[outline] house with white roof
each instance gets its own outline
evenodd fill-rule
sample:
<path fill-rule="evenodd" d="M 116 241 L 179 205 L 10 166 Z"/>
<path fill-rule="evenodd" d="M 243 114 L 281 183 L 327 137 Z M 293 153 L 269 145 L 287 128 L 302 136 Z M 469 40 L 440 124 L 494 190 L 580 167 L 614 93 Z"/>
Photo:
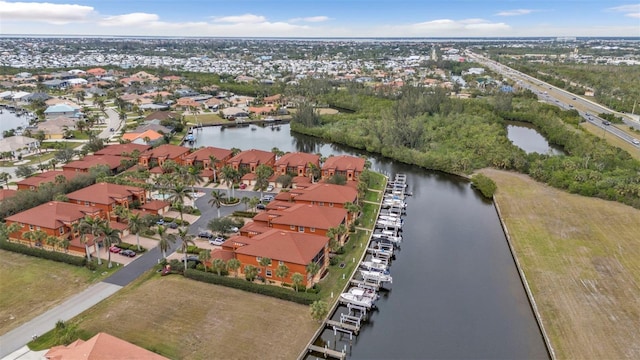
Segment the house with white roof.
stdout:
<path fill-rule="evenodd" d="M 39 146 L 39 141 L 33 138 L 22 136 L 12 136 L 6 138 L 0 139 L 0 153 L 10 152 L 13 157 L 17 158 L 21 155 L 31 153 L 37 150 Z"/>
<path fill-rule="evenodd" d="M 74 108 L 67 104 L 62 103 L 50 106 L 44 111 L 46 119 L 50 119 L 55 118 L 60 116 L 73 117 L 73 118 L 78 117 L 79 111 L 78 109 Z"/>

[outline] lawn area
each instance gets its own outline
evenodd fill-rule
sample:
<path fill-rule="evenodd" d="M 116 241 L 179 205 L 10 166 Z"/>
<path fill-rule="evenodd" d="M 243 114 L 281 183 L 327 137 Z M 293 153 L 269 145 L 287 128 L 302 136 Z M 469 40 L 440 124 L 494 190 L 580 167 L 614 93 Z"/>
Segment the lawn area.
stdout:
<path fill-rule="evenodd" d="M 319 324 L 310 318 L 308 307 L 290 302 L 229 288 L 189 280 L 177 275 L 164 277 L 154 274 L 140 279 L 71 321 L 79 326 L 79 330 L 93 334 L 103 331 L 173 359 L 251 359 L 258 358 L 281 359 L 294 359 L 303 349 Z"/>
<path fill-rule="evenodd" d="M 216 113 L 207 113 L 203 114 L 198 114 L 197 116 L 193 115 L 185 115 L 185 119 L 188 123 L 193 124 L 200 123 L 198 124 L 206 125 L 219 124 L 234 123 L 227 120 L 223 119 Z"/>
<path fill-rule="evenodd" d="M 45 312 L 65 299 L 88 287 L 92 282 L 104 278 L 99 271 L 93 272 L 84 267 L 79 267 L 16 253 L 0 250 L 0 310 L 0 334 L 4 334 L 11 330 Z"/>
<path fill-rule="evenodd" d="M 495 198 L 507 227 L 515 250 L 533 293 L 544 324 L 558 359 L 607 359 L 640 358 L 640 210 L 618 203 L 566 193 L 536 182 L 524 175 L 494 170 L 482 170 L 499 185 Z"/>
<path fill-rule="evenodd" d="M 602 137 L 610 144 L 625 150 L 634 158 L 640 160 L 640 148 L 623 140 L 616 136 L 610 133 L 605 133 L 601 128 L 594 125 L 586 122 L 581 124 L 581 126 L 585 127 L 589 132 L 597 136 Z M 610 125 L 615 126 L 626 131 L 630 135 L 640 139 L 640 135 L 634 133 L 628 130 L 627 126 Z"/>

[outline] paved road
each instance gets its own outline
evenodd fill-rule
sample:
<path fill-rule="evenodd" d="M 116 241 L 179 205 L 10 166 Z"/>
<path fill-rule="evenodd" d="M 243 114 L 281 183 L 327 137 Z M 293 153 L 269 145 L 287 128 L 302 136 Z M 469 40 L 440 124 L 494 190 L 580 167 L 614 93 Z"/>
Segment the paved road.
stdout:
<path fill-rule="evenodd" d="M 61 320 L 66 321 L 76 316 L 110 296 L 126 285 L 130 283 L 157 264 L 162 255 L 158 247 L 157 247 L 148 251 L 132 262 L 106 279 L 67 299 L 63 303 L 0 337 L 0 359 L 19 349 L 32 340 L 33 335 L 41 335 L 53 329 L 57 321 Z M 181 244 L 180 240 L 171 246 L 167 253 L 171 255 Z"/>

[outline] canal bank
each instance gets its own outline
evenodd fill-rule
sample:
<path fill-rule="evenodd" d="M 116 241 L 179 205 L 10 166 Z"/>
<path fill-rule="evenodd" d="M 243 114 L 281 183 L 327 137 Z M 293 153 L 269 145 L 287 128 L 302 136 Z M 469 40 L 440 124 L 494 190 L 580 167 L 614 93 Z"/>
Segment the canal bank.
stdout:
<path fill-rule="evenodd" d="M 529 301 L 532 310 L 546 346 L 549 357 L 553 360 L 557 359 L 556 358 L 555 352 L 543 323 L 536 301 L 531 290 L 528 282 L 512 243 L 508 228 L 504 220 L 498 203 L 494 196 L 493 201 L 496 211 L 504 232 L 511 254 Z"/>

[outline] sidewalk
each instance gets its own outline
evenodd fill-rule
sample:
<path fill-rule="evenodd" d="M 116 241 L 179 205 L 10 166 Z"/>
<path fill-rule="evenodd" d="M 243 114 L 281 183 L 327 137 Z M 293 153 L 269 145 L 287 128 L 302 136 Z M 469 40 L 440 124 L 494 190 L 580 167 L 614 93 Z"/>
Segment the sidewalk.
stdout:
<path fill-rule="evenodd" d="M 61 304 L 30 321 L 11 331 L 5 334 L 0 337 L 0 357 L 4 357 L 19 349 L 25 344 L 32 340 L 34 335 L 39 336 L 53 329 L 59 320 L 67 321 L 93 306 L 118 291 L 122 287 L 104 282 L 100 282 L 71 297 Z"/>

